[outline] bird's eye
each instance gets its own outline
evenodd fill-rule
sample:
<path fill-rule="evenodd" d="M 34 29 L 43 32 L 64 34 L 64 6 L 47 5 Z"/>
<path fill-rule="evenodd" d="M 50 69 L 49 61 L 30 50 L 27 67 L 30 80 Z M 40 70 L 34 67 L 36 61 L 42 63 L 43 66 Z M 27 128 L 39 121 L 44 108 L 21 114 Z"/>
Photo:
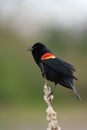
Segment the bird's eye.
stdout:
<path fill-rule="evenodd" d="M 34 46 L 33 49 L 36 49 L 38 47 Z"/>
<path fill-rule="evenodd" d="M 35 49 L 37 47 L 35 46 L 32 48 Z"/>

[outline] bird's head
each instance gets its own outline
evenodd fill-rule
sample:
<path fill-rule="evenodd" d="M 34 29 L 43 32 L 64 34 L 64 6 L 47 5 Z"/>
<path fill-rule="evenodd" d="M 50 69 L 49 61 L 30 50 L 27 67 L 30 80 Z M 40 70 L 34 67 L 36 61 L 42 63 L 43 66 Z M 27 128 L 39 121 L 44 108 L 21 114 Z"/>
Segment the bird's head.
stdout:
<path fill-rule="evenodd" d="M 36 43 L 31 47 L 28 48 L 28 51 L 31 51 L 34 58 L 37 64 L 39 64 L 40 60 L 42 56 L 43 55 L 48 52 L 50 52 L 47 48 L 46 46 L 39 42 Z"/>

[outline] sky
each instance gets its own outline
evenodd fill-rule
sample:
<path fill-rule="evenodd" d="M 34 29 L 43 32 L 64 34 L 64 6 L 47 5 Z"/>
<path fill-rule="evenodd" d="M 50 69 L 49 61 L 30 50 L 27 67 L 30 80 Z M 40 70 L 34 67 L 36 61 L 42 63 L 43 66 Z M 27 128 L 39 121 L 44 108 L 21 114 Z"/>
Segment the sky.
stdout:
<path fill-rule="evenodd" d="M 23 29 L 23 31 L 29 31 L 29 29 L 33 31 L 33 30 L 37 29 L 36 30 L 43 26 L 44 26 L 47 24 L 48 26 L 52 24 L 56 26 L 60 26 L 63 28 L 69 28 L 78 27 L 78 28 L 84 25 L 85 21 L 87 21 L 87 0 L 0 0 L 0 13 L 1 17 L 0 18 L 0 22 L 4 24 L 8 24 L 14 28 L 17 28 L 22 31 L 22 27 Z"/>

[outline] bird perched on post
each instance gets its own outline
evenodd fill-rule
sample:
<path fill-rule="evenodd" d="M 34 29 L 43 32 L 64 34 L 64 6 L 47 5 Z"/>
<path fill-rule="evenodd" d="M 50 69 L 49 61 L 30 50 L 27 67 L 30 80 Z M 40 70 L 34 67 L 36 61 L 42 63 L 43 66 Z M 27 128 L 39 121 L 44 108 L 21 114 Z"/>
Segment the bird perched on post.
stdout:
<path fill-rule="evenodd" d="M 31 47 L 28 48 L 28 51 L 31 51 L 34 59 L 37 64 L 39 67 L 41 71 L 43 77 L 50 81 L 54 82 L 56 87 L 57 84 L 59 84 L 67 88 L 72 89 L 74 93 L 79 100 L 81 99 L 74 85 L 73 84 L 73 80 L 77 80 L 77 79 L 73 74 L 74 70 L 75 72 L 74 66 L 67 62 L 55 56 L 46 46 L 39 42 L 36 43 Z M 54 88 L 55 90 L 55 87 Z"/>

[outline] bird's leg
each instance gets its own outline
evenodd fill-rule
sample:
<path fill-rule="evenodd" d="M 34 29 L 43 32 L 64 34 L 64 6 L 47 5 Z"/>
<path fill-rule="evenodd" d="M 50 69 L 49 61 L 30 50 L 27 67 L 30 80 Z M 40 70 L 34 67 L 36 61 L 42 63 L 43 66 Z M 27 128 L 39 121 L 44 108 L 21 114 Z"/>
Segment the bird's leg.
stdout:
<path fill-rule="evenodd" d="M 42 75 L 44 76 L 46 84 L 48 84 L 46 76 L 44 69 L 43 63 L 41 63 L 41 67 Z"/>
<path fill-rule="evenodd" d="M 44 69 L 43 63 L 41 63 L 41 70 L 43 75 L 45 79 L 45 82 L 48 86 L 48 84 L 46 76 Z M 54 92 L 57 84 L 55 82 L 55 85 L 51 93 L 50 92 L 48 96 L 49 98 L 52 94 L 53 95 Z"/>
<path fill-rule="evenodd" d="M 52 95 L 53 95 L 54 92 L 56 87 L 56 83 L 52 91 L 48 96 L 48 97 Z"/>

